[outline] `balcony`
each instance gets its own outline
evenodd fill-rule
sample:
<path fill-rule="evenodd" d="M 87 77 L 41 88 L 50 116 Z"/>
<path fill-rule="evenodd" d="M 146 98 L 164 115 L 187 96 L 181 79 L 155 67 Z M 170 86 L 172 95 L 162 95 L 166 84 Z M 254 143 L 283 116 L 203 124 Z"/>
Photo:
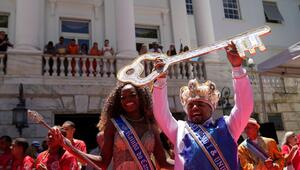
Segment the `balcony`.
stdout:
<path fill-rule="evenodd" d="M 42 76 L 59 77 L 74 77 L 72 78 L 86 77 L 97 78 L 95 77 L 106 78 L 116 78 L 116 61 L 115 57 L 111 56 L 108 57 L 100 56 L 74 55 L 62 55 L 64 56 L 58 55 L 54 56 L 50 55 L 42 55 Z"/>
<path fill-rule="evenodd" d="M 187 80 L 192 79 L 206 80 L 205 67 L 204 63 L 202 62 L 188 61 L 184 61 L 186 62 L 182 62 L 171 65 L 168 69 L 168 80 L 173 81 L 182 81 L 186 83 L 187 83 Z M 146 76 L 151 73 L 151 71 L 153 68 L 153 62 L 150 62 L 148 61 L 144 63 L 145 73 L 144 71 L 144 76 Z"/>
<path fill-rule="evenodd" d="M 117 71 L 124 66 L 124 62 L 129 64 L 130 60 L 119 59 L 114 56 L 101 56 L 79 55 L 53 55 L 41 54 L 35 55 L 35 54 L 23 56 L 8 53 L 8 54 L 0 54 L 0 75 L 3 75 L 3 82 L 15 83 L 42 84 L 59 84 L 63 85 L 67 84 L 72 85 L 98 85 L 111 86 L 115 84 Z M 200 80 L 206 80 L 205 70 L 205 66 L 203 62 L 186 61 L 169 66 L 168 77 L 170 84 L 178 87 L 182 84 L 186 84 L 188 79 L 196 78 Z M 145 70 L 142 76 L 147 76 L 153 68 L 153 63 L 151 62 L 147 61 L 142 64 L 144 64 Z"/>

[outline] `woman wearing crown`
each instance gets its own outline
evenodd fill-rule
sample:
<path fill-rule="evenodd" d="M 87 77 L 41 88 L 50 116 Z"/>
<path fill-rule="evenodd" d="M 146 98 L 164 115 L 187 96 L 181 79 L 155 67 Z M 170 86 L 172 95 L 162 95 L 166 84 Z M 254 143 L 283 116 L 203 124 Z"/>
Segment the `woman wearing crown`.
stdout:
<path fill-rule="evenodd" d="M 200 169 L 204 170 L 221 169 L 234 170 L 238 169 L 237 148 L 237 141 L 247 123 L 253 108 L 253 98 L 251 86 L 245 70 L 241 66 L 243 59 L 237 54 L 235 46 L 226 49 L 228 59 L 232 66 L 232 76 L 233 86 L 235 93 L 235 105 L 231 112 L 230 116 L 223 116 L 215 120 L 212 117 L 216 108 L 220 95 L 214 83 L 210 81 L 204 83 L 200 83 L 196 80 L 190 80 L 188 84 L 180 89 L 180 95 L 181 103 L 187 115 L 187 121 L 176 121 L 172 116 L 169 107 L 167 97 L 167 85 L 165 76 L 158 78 L 154 84 L 153 95 L 153 108 L 155 117 L 160 127 L 174 145 L 175 153 L 175 169 L 179 170 L 184 169 Z M 154 67 L 158 69 L 164 65 L 158 58 Z"/>

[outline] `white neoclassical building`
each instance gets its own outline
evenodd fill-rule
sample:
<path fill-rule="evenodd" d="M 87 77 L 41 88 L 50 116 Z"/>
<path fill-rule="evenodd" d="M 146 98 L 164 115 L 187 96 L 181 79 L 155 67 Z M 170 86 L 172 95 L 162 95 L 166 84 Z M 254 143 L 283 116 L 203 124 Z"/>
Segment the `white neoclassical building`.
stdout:
<path fill-rule="evenodd" d="M 94 136 L 97 131 L 95 127 L 104 99 L 116 82 L 116 71 L 136 57 L 143 43 L 150 49 L 152 42 L 158 42 L 166 53 L 170 44 L 174 44 L 178 52 L 181 45 L 186 45 L 193 49 L 263 25 L 270 25 L 273 33 L 263 38 L 268 51 L 263 53 L 258 53 L 254 58 L 255 63 L 259 63 L 287 48 L 290 45 L 300 40 L 300 0 L 153 0 L 0 0 L 0 30 L 5 31 L 8 35 L 9 40 L 14 44 L 14 48 L 10 49 L 4 54 L 0 54 L 0 135 L 8 134 L 14 137 L 19 135 L 17 130 L 12 123 L 13 110 L 19 102 L 18 98 L 19 94 L 18 87 L 22 82 L 26 107 L 40 112 L 48 123 L 52 125 L 61 123 L 65 120 L 73 120 L 78 126 L 79 138 L 87 139 L 90 146 L 94 145 Z M 298 84 L 296 79 L 264 77 L 262 81 L 265 88 L 263 102 L 261 96 L 261 90 L 258 79 L 254 73 L 252 78 L 255 94 L 255 115 L 261 122 L 274 121 L 280 139 L 283 132 L 289 130 L 300 131 L 300 99 Z M 215 81 L 220 91 L 224 89 L 232 89 L 230 74 L 230 68 L 223 51 L 218 51 L 205 56 L 197 62 L 193 61 L 185 62 L 172 66 L 169 71 L 169 100 L 171 109 L 176 116 L 183 112 L 179 103 L 178 90 L 181 85 L 186 84 L 188 79 L 195 78 L 202 80 L 209 79 Z M 82 55 L 49 56 L 43 54 L 44 46 L 50 41 L 56 43 L 62 35 L 67 42 L 74 38 L 79 45 L 85 44 L 90 48 L 94 42 L 98 42 L 99 46 L 103 46 L 104 39 L 108 39 L 116 52 L 115 56 L 101 57 Z M 46 136 L 47 130 L 29 120 L 29 127 L 23 129 L 23 137 L 41 140 Z M 71 68 L 71 60 L 82 63 L 79 67 Z M 292 92 L 282 92 L 281 88 L 287 87 L 293 88 Z M 93 61 L 97 63 L 95 68 L 85 63 Z M 229 95 L 229 102 L 233 105 L 233 91 Z M 145 62 L 146 74 L 150 71 L 150 65 Z M 226 110 L 220 105 L 219 113 Z"/>

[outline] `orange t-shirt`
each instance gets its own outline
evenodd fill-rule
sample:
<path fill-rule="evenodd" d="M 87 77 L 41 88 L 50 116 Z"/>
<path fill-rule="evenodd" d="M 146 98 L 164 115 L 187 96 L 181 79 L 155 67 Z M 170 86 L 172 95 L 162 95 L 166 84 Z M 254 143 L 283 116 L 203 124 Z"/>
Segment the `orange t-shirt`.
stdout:
<path fill-rule="evenodd" d="M 99 49 L 95 48 L 91 48 L 89 54 L 92 55 L 97 56 L 101 55 L 101 51 Z"/>
<path fill-rule="evenodd" d="M 79 46 L 77 45 L 68 45 L 68 53 L 71 54 L 78 54 L 79 48 Z"/>

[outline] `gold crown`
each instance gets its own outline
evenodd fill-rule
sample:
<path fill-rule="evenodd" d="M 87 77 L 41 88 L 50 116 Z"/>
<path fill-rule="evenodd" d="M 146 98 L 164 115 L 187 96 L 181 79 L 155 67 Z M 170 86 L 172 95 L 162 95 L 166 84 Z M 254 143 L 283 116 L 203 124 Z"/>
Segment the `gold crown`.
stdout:
<path fill-rule="evenodd" d="M 220 98 L 220 94 L 216 87 L 215 83 L 209 80 L 203 83 L 199 83 L 196 79 L 193 79 L 189 81 L 188 86 L 185 86 L 181 87 L 180 92 L 180 96 L 181 104 L 184 106 L 186 106 L 190 101 L 197 100 L 204 102 L 210 105 L 213 110 L 215 110 L 217 106 L 219 98 Z"/>

